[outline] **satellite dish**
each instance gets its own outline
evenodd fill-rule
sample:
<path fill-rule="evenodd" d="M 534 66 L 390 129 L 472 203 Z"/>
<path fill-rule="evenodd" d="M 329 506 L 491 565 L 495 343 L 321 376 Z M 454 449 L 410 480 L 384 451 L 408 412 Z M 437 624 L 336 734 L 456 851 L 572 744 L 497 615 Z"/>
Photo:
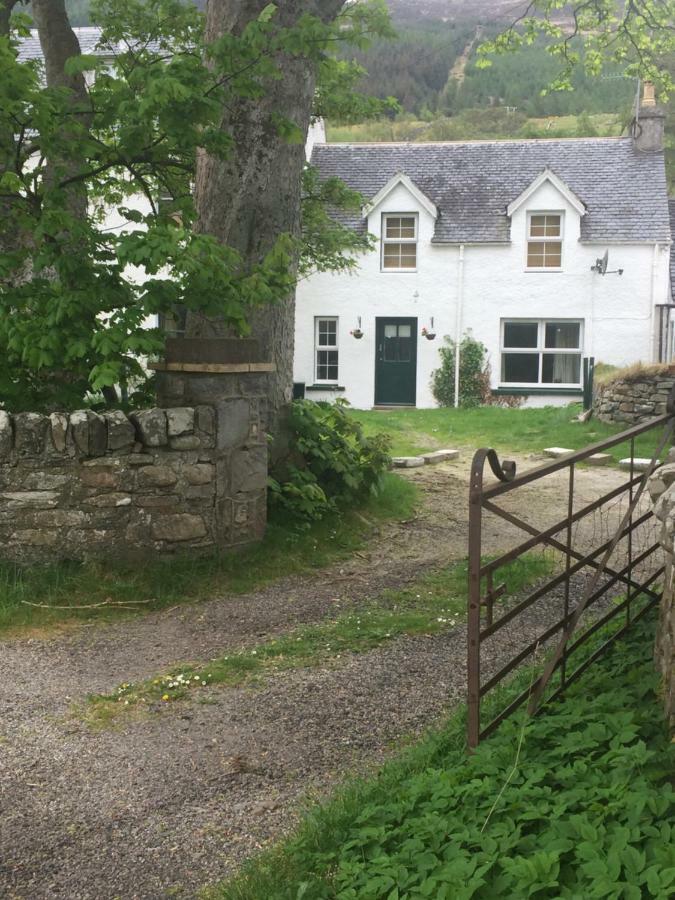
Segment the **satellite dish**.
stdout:
<path fill-rule="evenodd" d="M 602 258 L 597 258 L 595 264 L 591 267 L 591 271 L 594 271 L 601 275 L 612 274 L 616 274 L 623 275 L 623 269 L 619 269 L 608 272 L 609 251 L 606 250 Z"/>

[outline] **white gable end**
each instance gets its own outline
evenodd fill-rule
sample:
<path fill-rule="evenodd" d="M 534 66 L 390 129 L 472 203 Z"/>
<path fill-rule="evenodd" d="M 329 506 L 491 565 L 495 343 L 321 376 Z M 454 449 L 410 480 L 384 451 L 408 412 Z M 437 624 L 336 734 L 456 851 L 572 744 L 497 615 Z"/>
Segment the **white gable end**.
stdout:
<path fill-rule="evenodd" d="M 507 206 L 507 216 L 512 217 L 515 212 L 534 198 L 535 194 L 541 193 L 541 188 L 550 184 L 565 202 L 575 210 L 580 217 L 586 215 L 586 207 L 582 200 L 551 170 L 546 168 L 524 191 Z"/>
<path fill-rule="evenodd" d="M 401 191 L 396 190 L 401 186 L 410 196 L 413 203 L 409 210 L 423 209 L 435 220 L 438 216 L 438 210 L 436 206 L 404 173 L 399 172 L 363 207 L 363 214 L 364 218 L 370 217 L 395 192 L 400 195 Z"/>

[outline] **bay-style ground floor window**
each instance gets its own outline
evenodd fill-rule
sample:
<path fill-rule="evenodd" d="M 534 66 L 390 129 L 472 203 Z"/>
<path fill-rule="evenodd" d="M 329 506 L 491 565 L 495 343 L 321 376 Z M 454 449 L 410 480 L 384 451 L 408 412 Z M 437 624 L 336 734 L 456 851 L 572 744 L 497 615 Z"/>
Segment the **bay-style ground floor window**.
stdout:
<path fill-rule="evenodd" d="M 315 322 L 315 382 L 338 383 L 338 362 L 339 358 L 338 335 L 338 317 L 316 317 Z"/>
<path fill-rule="evenodd" d="M 581 367 L 583 331 L 583 322 L 579 320 L 501 320 L 501 384 L 512 386 L 562 386 L 579 387 L 581 383 Z"/>

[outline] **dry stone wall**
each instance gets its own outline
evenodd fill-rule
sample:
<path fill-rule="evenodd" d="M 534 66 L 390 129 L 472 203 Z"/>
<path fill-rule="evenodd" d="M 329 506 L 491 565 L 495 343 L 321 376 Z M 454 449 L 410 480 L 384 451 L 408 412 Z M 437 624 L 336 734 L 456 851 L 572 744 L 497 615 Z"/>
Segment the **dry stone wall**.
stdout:
<path fill-rule="evenodd" d="M 637 379 L 617 380 L 598 387 L 595 394 L 593 406 L 595 415 L 602 421 L 623 424 L 627 427 L 664 414 L 670 393 L 675 383 L 675 374 L 661 373 L 652 375 L 644 375 Z"/>
<path fill-rule="evenodd" d="M 79 411 L 70 414 L 0 413 L 0 558 L 18 561 L 39 561 L 101 557 L 144 557 L 181 551 L 202 552 L 245 544 L 263 537 L 266 515 L 267 448 L 259 423 L 259 399 L 251 395 L 251 388 L 264 390 L 263 381 L 249 383 L 240 375 L 224 397 L 218 384 L 209 384 L 220 400 L 142 410 L 134 413 Z"/>
<path fill-rule="evenodd" d="M 662 692 L 664 703 L 664 709 L 671 733 L 675 735 L 675 450 L 671 450 L 666 464 L 660 467 L 650 478 L 649 488 L 652 499 L 655 504 L 655 514 L 660 523 L 660 540 L 665 553 L 665 563 L 664 586 L 658 626 L 655 653 L 657 667 L 662 679 Z"/>

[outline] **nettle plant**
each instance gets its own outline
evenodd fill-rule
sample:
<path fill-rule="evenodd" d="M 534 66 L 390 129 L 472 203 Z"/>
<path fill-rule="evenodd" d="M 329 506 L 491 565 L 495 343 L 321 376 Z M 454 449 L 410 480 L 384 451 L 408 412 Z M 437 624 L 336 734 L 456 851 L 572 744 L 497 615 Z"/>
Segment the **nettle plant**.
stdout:
<path fill-rule="evenodd" d="M 280 509 L 301 521 L 318 520 L 326 514 L 348 504 L 362 502 L 379 489 L 384 474 L 390 466 L 389 439 L 384 435 L 365 437 L 361 424 L 347 414 L 347 401 L 339 399 L 334 403 L 298 400 L 291 405 L 289 425 L 291 454 L 269 480 L 271 509 Z"/>

